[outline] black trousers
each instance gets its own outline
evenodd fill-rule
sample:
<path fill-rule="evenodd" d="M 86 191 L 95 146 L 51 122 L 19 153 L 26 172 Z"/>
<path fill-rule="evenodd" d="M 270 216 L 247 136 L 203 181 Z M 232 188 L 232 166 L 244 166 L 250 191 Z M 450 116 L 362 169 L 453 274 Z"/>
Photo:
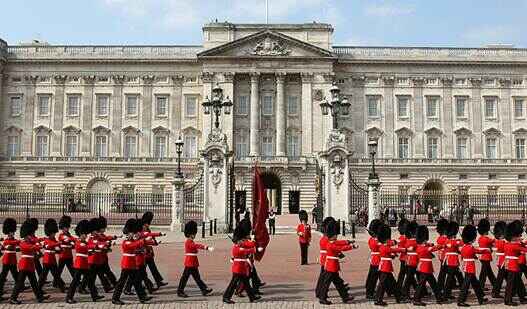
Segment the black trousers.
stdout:
<path fill-rule="evenodd" d="M 506 284 L 505 295 L 504 300 L 505 304 L 509 304 L 513 302 L 513 298 L 516 293 L 520 299 L 525 299 L 526 294 L 525 287 L 521 278 L 521 273 L 517 272 L 507 271 L 506 279 Z"/>
<path fill-rule="evenodd" d="M 151 273 L 154 280 L 158 286 L 162 283 L 164 279 L 163 278 L 159 271 L 155 262 L 154 258 L 146 258 L 145 262 Z"/>
<path fill-rule="evenodd" d="M 420 302 L 421 299 L 423 295 L 426 290 L 426 285 L 428 282 L 428 284 L 432 289 L 434 294 L 437 301 L 442 300 L 441 290 L 433 274 L 423 273 L 419 273 L 419 280 L 416 291 L 413 298 L 414 302 Z"/>
<path fill-rule="evenodd" d="M 255 295 L 254 291 L 250 285 L 249 281 L 249 277 L 241 274 L 237 274 L 233 273 L 233 275 L 229 284 L 223 295 L 223 300 L 230 300 L 238 286 L 241 284 L 244 286 L 250 301 L 254 301 L 255 299 Z"/>
<path fill-rule="evenodd" d="M 490 264 L 490 261 L 481 261 L 481 268 L 479 278 L 480 284 L 484 289 L 487 279 L 489 280 L 492 286 L 494 286 L 496 281 L 496 278 L 493 272 L 492 268 Z"/>
<path fill-rule="evenodd" d="M 365 286 L 366 290 L 366 296 L 369 298 L 373 298 L 375 291 L 375 290 L 379 276 L 378 266 L 370 265 L 369 269 Z"/>
<path fill-rule="evenodd" d="M 271 220 L 270 218 L 269 223 L 269 232 L 271 235 L 275 235 L 275 220 L 273 219 Z"/>
<path fill-rule="evenodd" d="M 142 287 L 147 289 L 151 295 L 154 291 L 154 286 L 152 282 L 148 277 L 146 270 L 146 265 L 143 265 L 137 269 L 137 274 L 139 282 L 139 283 Z M 125 286 L 125 292 L 130 293 L 133 285 L 133 281 L 129 278 Z"/>
<path fill-rule="evenodd" d="M 469 287 L 470 287 L 471 285 L 474 290 L 479 302 L 481 303 L 482 302 L 484 297 L 484 293 L 481 285 L 479 280 L 477 279 L 475 274 L 465 273 L 464 281 L 462 287 L 461 285 L 460 293 L 458 297 L 458 303 L 463 303 L 466 301 Z"/>
<path fill-rule="evenodd" d="M 30 284 L 33 292 L 37 300 L 43 298 L 43 293 L 41 289 L 39 288 L 36 275 L 35 276 L 35 272 L 22 271 L 18 271 L 18 276 L 16 282 L 15 288 L 14 288 L 11 296 L 11 300 L 17 300 L 18 298 L 19 293 L 24 289 L 25 283 L 26 278 L 29 279 Z"/>
<path fill-rule="evenodd" d="M 43 265 L 43 268 L 38 280 L 38 284 L 40 289 L 43 287 L 47 279 L 48 273 L 51 273 L 53 277 L 53 286 L 58 288 L 62 291 L 65 291 L 65 282 L 64 282 L 59 274 L 58 266 L 56 264 L 54 265 Z"/>
<path fill-rule="evenodd" d="M 139 273 L 137 269 L 122 269 L 121 274 L 116 286 L 112 298 L 112 300 L 116 301 L 120 300 L 123 290 L 127 281 L 130 280 L 139 299 L 142 300 L 146 298 L 146 293 L 140 281 Z"/>
<path fill-rule="evenodd" d="M 4 289 L 5 283 L 7 279 L 8 273 L 11 273 L 14 282 L 16 283 L 18 276 L 17 264 L 7 265 L 5 264 L 2 266 L 2 270 L 0 274 L 0 295 L 2 295 L 4 291 Z"/>
<path fill-rule="evenodd" d="M 322 281 L 320 286 L 319 299 L 327 299 L 330 285 L 332 284 L 334 285 L 343 301 L 346 301 L 349 297 L 348 291 L 345 287 L 343 279 L 340 277 L 339 272 L 331 272 L 325 271 L 322 276 Z"/>
<path fill-rule="evenodd" d="M 397 279 L 397 287 L 398 289 L 402 289 L 404 282 L 406 274 L 407 269 L 406 262 L 404 261 L 400 261 L 400 268 Z"/>
<path fill-rule="evenodd" d="M 73 279 L 75 271 L 73 267 L 73 258 L 70 259 L 59 259 L 58 268 L 59 276 L 62 276 L 62 274 L 64 270 L 65 266 L 67 268 L 71 276 Z"/>
<path fill-rule="evenodd" d="M 408 298 L 411 296 L 410 293 L 410 288 L 414 288 L 414 292 L 417 288 L 417 282 L 416 277 L 417 271 L 415 267 L 406 266 L 406 275 L 403 286 L 402 293 L 403 296 Z M 399 289 L 399 287 L 396 288 Z"/>
<path fill-rule="evenodd" d="M 67 299 L 73 300 L 75 294 L 77 289 L 80 285 L 82 279 L 84 283 L 85 281 L 91 295 L 93 301 L 99 295 L 95 286 L 95 273 L 94 273 L 88 269 L 75 269 L 74 275 L 71 283 L 67 292 Z"/>
<path fill-rule="evenodd" d="M 306 243 L 300 243 L 301 261 L 301 265 L 307 265 L 308 263 L 308 249 L 309 245 Z"/>
<path fill-rule="evenodd" d="M 111 289 L 111 285 L 109 281 L 106 277 L 104 273 L 102 263 L 101 265 L 95 264 L 90 264 L 90 272 L 94 274 L 93 275 L 94 284 L 97 277 L 98 277 L 104 290 L 107 291 Z M 88 282 L 87 281 L 87 277 L 84 277 L 81 283 L 80 288 L 81 290 L 85 290 Z"/>
<path fill-rule="evenodd" d="M 250 272 L 250 277 L 249 275 L 253 287 L 257 292 L 260 286 L 261 286 L 262 282 L 260 278 L 256 269 L 255 265 L 253 263 L 253 265 Z"/>
<path fill-rule="evenodd" d="M 376 292 L 375 299 L 376 303 L 380 303 L 383 302 L 384 293 L 386 292 L 390 293 L 391 292 L 393 293 L 397 302 L 400 302 L 401 298 L 401 292 L 396 287 L 396 282 L 394 277 L 392 273 L 383 272 L 379 272 L 379 280 Z"/>
<path fill-rule="evenodd" d="M 182 275 L 179 282 L 178 289 L 178 293 L 180 293 L 184 292 L 184 290 L 188 281 L 188 280 L 191 275 L 198 286 L 201 291 L 204 292 L 207 288 L 207 286 L 203 281 L 200 276 L 199 269 L 196 267 L 185 267 Z"/>
<path fill-rule="evenodd" d="M 101 269 L 103 274 L 107 279 L 112 286 L 115 286 L 117 283 L 117 279 L 115 275 L 111 269 L 109 264 L 107 260 L 103 265 L 102 263 Z"/>
<path fill-rule="evenodd" d="M 446 279 L 447 271 L 447 267 L 445 263 L 443 262 L 441 262 L 440 270 L 438 275 L 437 282 L 438 280 L 438 285 L 441 291 L 444 292 Z"/>
<path fill-rule="evenodd" d="M 443 292 L 443 296 L 444 294 L 445 298 L 451 297 L 452 293 L 452 289 L 454 288 L 456 282 L 456 278 L 457 279 L 459 283 L 459 278 L 460 274 L 462 276 L 458 266 L 447 266 L 447 274 L 444 291 Z M 462 286 L 464 279 L 461 282 L 460 286 Z"/>
<path fill-rule="evenodd" d="M 493 286 L 492 292 L 492 296 L 496 296 L 500 295 L 503 283 L 503 282 L 506 278 L 507 274 L 507 272 L 503 266 L 498 269 L 497 277 Z"/>
<path fill-rule="evenodd" d="M 35 256 L 34 259 L 35 264 L 35 268 L 37 275 L 40 275 L 42 271 L 42 265 L 40 261 L 40 256 Z"/>

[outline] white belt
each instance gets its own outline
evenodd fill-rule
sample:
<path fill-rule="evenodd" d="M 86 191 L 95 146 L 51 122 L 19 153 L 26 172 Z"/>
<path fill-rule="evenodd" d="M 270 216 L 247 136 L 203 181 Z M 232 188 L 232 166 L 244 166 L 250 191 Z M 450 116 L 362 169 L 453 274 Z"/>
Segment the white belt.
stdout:
<path fill-rule="evenodd" d="M 408 252 L 405 254 L 410 255 L 419 255 L 415 252 Z"/>
<path fill-rule="evenodd" d="M 392 261 L 392 259 L 391 258 L 381 257 L 380 260 L 383 261 Z"/>
<path fill-rule="evenodd" d="M 56 253 L 56 251 L 52 250 L 44 250 L 45 253 Z"/>
<path fill-rule="evenodd" d="M 458 253 L 454 252 L 446 252 L 445 255 L 458 255 Z"/>
<path fill-rule="evenodd" d="M 326 259 L 340 260 L 339 259 L 338 257 L 331 256 L 327 256 Z"/>
<path fill-rule="evenodd" d="M 133 254 L 123 253 L 123 256 L 130 257 L 135 257 L 136 255 L 137 254 Z"/>
<path fill-rule="evenodd" d="M 87 254 L 77 253 L 76 252 L 76 256 L 79 257 L 86 257 L 87 259 L 88 255 Z"/>
<path fill-rule="evenodd" d="M 480 248 L 482 247 L 478 248 L 481 250 L 492 251 L 491 248 Z"/>
<path fill-rule="evenodd" d="M 426 258 L 421 258 L 420 257 L 419 262 L 432 262 L 432 259 Z"/>
<path fill-rule="evenodd" d="M 232 261 L 237 262 L 246 262 L 250 264 L 250 260 L 248 259 L 247 259 L 236 258 L 232 259 Z"/>
<path fill-rule="evenodd" d="M 500 252 L 496 252 L 495 254 L 498 256 L 502 256 L 506 253 Z"/>
<path fill-rule="evenodd" d="M 328 252 L 325 250 L 320 250 L 320 254 L 325 254 Z"/>
<path fill-rule="evenodd" d="M 463 262 L 474 262 L 475 260 L 476 259 L 469 258 L 467 259 L 463 259 Z"/>
<path fill-rule="evenodd" d="M 32 255 L 23 255 L 25 254 L 21 255 L 21 258 L 34 258 L 34 256 Z"/>
<path fill-rule="evenodd" d="M 102 253 L 104 251 L 100 250 L 94 250 L 94 252 L 98 253 Z"/>
<path fill-rule="evenodd" d="M 70 245 L 60 245 L 60 247 L 65 248 L 72 248 L 72 246 Z"/>
<path fill-rule="evenodd" d="M 509 259 L 516 260 L 519 258 L 515 256 L 505 256 L 505 259 Z"/>
<path fill-rule="evenodd" d="M 196 253 L 186 253 L 183 255 L 188 256 L 198 256 L 198 254 Z"/>
<path fill-rule="evenodd" d="M 379 252 L 372 252 L 369 254 L 374 255 L 378 255 L 381 253 Z"/>
<path fill-rule="evenodd" d="M 3 251 L 4 253 L 15 254 L 16 254 L 16 251 L 9 251 L 5 250 L 7 251 Z"/>

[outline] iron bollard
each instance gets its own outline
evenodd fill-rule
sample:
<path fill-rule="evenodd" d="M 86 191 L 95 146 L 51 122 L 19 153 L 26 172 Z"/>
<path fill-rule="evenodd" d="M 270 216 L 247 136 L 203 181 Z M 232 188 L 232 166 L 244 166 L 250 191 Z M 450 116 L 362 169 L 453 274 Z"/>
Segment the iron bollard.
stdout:
<path fill-rule="evenodd" d="M 352 222 L 351 227 L 352 238 L 354 239 L 356 238 L 356 234 L 354 233 L 356 233 L 355 228 L 355 222 Z"/>
<path fill-rule="evenodd" d="M 210 220 L 209 223 L 209 235 L 212 236 L 213 236 L 213 220 Z"/>
<path fill-rule="evenodd" d="M 204 220 L 202 223 L 202 238 L 205 238 L 205 224 L 206 224 Z"/>
<path fill-rule="evenodd" d="M 337 233 L 340 234 L 341 234 L 341 230 L 340 232 L 341 226 L 341 220 L 339 220 L 341 219 L 337 220 L 337 225 L 338 229 Z"/>
<path fill-rule="evenodd" d="M 346 222 L 344 221 L 342 221 L 342 235 L 345 236 L 346 236 Z"/>
<path fill-rule="evenodd" d="M 214 234 L 217 234 L 217 219 L 214 219 Z"/>

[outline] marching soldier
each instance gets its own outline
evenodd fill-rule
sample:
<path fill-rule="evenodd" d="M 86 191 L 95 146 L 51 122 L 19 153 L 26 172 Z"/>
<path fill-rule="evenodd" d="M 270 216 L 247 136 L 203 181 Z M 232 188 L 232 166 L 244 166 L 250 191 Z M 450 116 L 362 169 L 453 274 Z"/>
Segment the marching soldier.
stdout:
<path fill-rule="evenodd" d="M 99 231 L 102 227 L 103 223 L 100 218 L 93 218 L 89 221 L 90 225 L 90 235 L 88 241 L 90 245 L 93 249 L 92 253 L 88 256 L 88 262 L 90 266 L 90 272 L 93 272 L 99 279 L 103 287 L 104 291 L 108 293 L 112 290 L 112 286 L 105 274 L 103 270 L 104 261 L 104 257 L 105 253 L 109 248 L 108 242 L 106 240 L 102 241 L 100 239 Z M 85 286 L 86 282 L 83 282 L 82 288 L 86 287 Z"/>
<path fill-rule="evenodd" d="M 504 248 L 506 241 L 504 238 L 507 224 L 503 221 L 497 221 L 494 226 L 493 232 L 495 239 L 495 244 L 497 260 L 496 262 L 498 270 L 497 276 L 492 291 L 492 298 L 504 298 L 500 295 L 502 286 L 507 274 L 506 270 L 504 266 L 505 258 Z"/>
<path fill-rule="evenodd" d="M 16 282 L 18 276 L 17 261 L 17 257 L 16 252 L 19 246 L 20 242 L 19 240 L 15 239 L 15 235 L 17 224 L 16 220 L 12 218 L 6 218 L 3 223 L 3 233 L 6 237 L 2 244 L 2 271 L 0 274 L 0 297 L 2 297 L 4 290 L 5 283 L 7 279 L 8 273 L 11 273 L 14 282 Z"/>
<path fill-rule="evenodd" d="M 189 297 L 184 291 L 189 277 L 192 276 L 204 296 L 209 295 L 212 291 L 202 280 L 199 271 L 198 250 L 207 250 L 212 252 L 215 248 L 193 242 L 197 233 L 197 223 L 194 221 L 188 221 L 185 226 L 184 233 L 186 238 L 184 250 L 185 250 L 184 269 L 178 286 L 177 295 L 184 298 Z"/>
<path fill-rule="evenodd" d="M 140 220 L 138 220 L 138 224 L 141 224 L 141 229 L 138 234 L 138 239 L 144 240 L 144 246 L 136 251 L 136 261 L 137 271 L 139 279 L 140 284 L 147 290 L 149 294 L 153 294 L 155 290 L 158 290 L 154 286 L 153 282 L 149 279 L 147 274 L 145 261 L 146 255 L 146 246 L 151 246 L 155 244 L 155 241 L 150 237 L 144 237 L 142 233 L 142 225 Z M 133 283 L 130 278 L 125 285 L 125 295 L 134 295 L 131 291 Z"/>
<path fill-rule="evenodd" d="M 308 215 L 305 210 L 301 210 L 299 213 L 300 224 L 297 227 L 297 234 L 299 238 L 299 241 L 301 253 L 301 265 L 308 265 L 308 249 L 310 244 L 311 238 L 311 228 L 308 223 Z"/>
<path fill-rule="evenodd" d="M 60 244 L 57 240 L 55 236 L 58 231 L 58 226 L 56 220 L 52 218 L 50 218 L 45 221 L 44 227 L 45 235 L 48 237 L 44 239 L 43 244 L 44 255 L 43 256 L 43 269 L 39 277 L 38 283 L 40 289 L 42 289 L 47 278 L 48 273 L 51 272 L 53 279 L 53 286 L 58 288 L 64 293 L 66 290 L 65 283 L 62 279 L 59 274 L 58 269 L 56 258 L 56 254 L 61 251 Z"/>
<path fill-rule="evenodd" d="M 39 238 L 35 236 L 36 232 L 38 229 L 39 222 L 38 219 L 34 218 L 29 218 L 28 221 L 30 225 L 31 229 L 30 232 L 30 236 L 29 236 L 31 241 L 36 244 L 39 244 L 43 239 Z M 39 250 L 35 255 L 35 268 L 37 275 L 40 275 L 42 271 L 42 265 L 39 259 L 43 256 Z"/>
<path fill-rule="evenodd" d="M 472 244 L 475 240 L 477 236 L 477 229 L 472 225 L 466 225 L 462 232 L 462 240 L 464 244 L 460 251 L 460 253 L 463 263 L 463 270 L 465 275 L 463 285 L 461 286 L 460 293 L 458 298 L 457 305 L 461 307 L 469 307 L 470 305 L 466 303 L 469 288 L 471 284 L 480 305 L 481 305 L 488 301 L 484 296 L 484 293 L 481 285 L 479 281 L 476 277 L 476 264 L 477 254 L 481 254 L 489 251 L 483 249 L 475 248 Z"/>
<path fill-rule="evenodd" d="M 445 262 L 447 266 L 447 276 L 444 291 L 444 297 L 447 299 L 454 299 L 451 292 L 455 284 L 456 279 L 458 275 L 459 269 L 459 249 L 462 245 L 462 241 L 456 238 L 459 231 L 459 226 L 457 222 L 451 221 L 448 226 L 447 236 L 449 238 L 445 246 Z"/>
<path fill-rule="evenodd" d="M 416 253 L 416 249 L 417 245 L 415 237 L 418 225 L 416 221 L 411 221 L 408 225 L 406 229 L 406 237 L 407 239 L 405 244 L 406 254 L 406 275 L 403 287 L 402 294 L 405 299 L 410 298 L 410 289 L 412 286 L 415 292 L 417 285 L 417 279 L 416 281 L 418 258 L 418 254 Z"/>
<path fill-rule="evenodd" d="M 523 226 L 521 221 L 517 220 L 508 224 L 505 231 L 505 237 L 508 242 L 504 245 L 505 261 L 505 267 L 507 271 L 507 277 L 505 295 L 504 301 L 506 306 L 516 306 L 519 304 L 513 301 L 514 294 L 518 294 L 521 304 L 527 304 L 525 287 L 521 279 L 520 268 L 518 262 L 519 256 L 523 255 L 527 252 L 527 248 L 525 248 L 521 242 L 521 237 L 523 233 Z"/>
<path fill-rule="evenodd" d="M 365 286 L 366 288 L 366 298 L 372 300 L 374 299 L 375 287 L 376 289 L 379 274 L 378 272 L 378 268 L 380 261 L 380 256 L 379 249 L 380 243 L 377 238 L 377 233 L 378 229 L 382 226 L 382 222 L 377 219 L 373 219 L 370 224 L 368 230 L 370 237 L 368 241 L 368 246 L 370 250 L 370 265 Z"/>
<path fill-rule="evenodd" d="M 61 276 L 66 266 L 72 278 L 74 277 L 73 259 L 73 255 L 72 250 L 75 245 L 76 240 L 74 236 L 72 236 L 70 232 L 71 224 L 71 217 L 67 216 L 63 216 L 59 221 L 59 228 L 61 231 L 58 237 L 58 242 L 59 240 L 61 250 L 59 254 L 59 258 L 58 269 L 59 276 Z"/>
<path fill-rule="evenodd" d="M 158 289 L 168 284 L 162 280 L 164 280 L 162 276 L 159 271 L 155 262 L 155 256 L 153 247 L 147 244 L 146 251 L 146 258 L 145 262 L 151 273 L 157 285 Z M 153 212 L 145 212 L 142 217 L 143 229 L 142 233 L 144 237 L 152 237 L 155 243 L 158 244 L 156 237 L 163 236 L 165 235 L 162 233 L 154 233 L 150 230 L 150 226 L 153 219 Z"/>
<path fill-rule="evenodd" d="M 399 256 L 400 263 L 400 267 L 397 279 L 397 288 L 402 289 L 407 271 L 406 262 L 406 253 L 402 252 Z M 406 232 L 408 225 L 410 222 L 404 218 L 399 221 L 398 226 L 398 231 L 400 235 L 397 245 L 400 248 L 406 248 L 406 243 L 407 239 Z"/>
<path fill-rule="evenodd" d="M 496 278 L 493 271 L 491 266 L 492 256 L 492 249 L 494 245 L 495 240 L 487 235 L 490 230 L 490 222 L 484 218 L 479 221 L 477 229 L 480 236 L 478 242 L 479 248 L 485 251 L 479 258 L 481 265 L 479 280 L 483 289 L 485 286 L 485 284 L 488 278 L 492 286 L 494 286 L 496 282 Z"/>
<path fill-rule="evenodd" d="M 448 239 L 447 235 L 449 222 L 443 218 L 439 219 L 436 225 L 436 231 L 439 235 L 436 241 L 437 246 L 440 248 L 439 253 L 440 268 L 438 276 L 438 285 L 441 291 L 443 291 L 445 284 L 447 272 L 447 267 L 445 257 L 445 249 Z"/>
<path fill-rule="evenodd" d="M 117 282 L 117 279 L 110 266 L 108 260 L 108 253 L 111 252 L 111 248 L 112 242 L 116 240 L 118 237 L 114 235 L 105 235 L 106 230 L 107 226 L 107 221 L 105 217 L 101 216 L 99 220 L 98 242 L 106 243 L 106 250 L 102 250 L 101 255 L 102 260 L 100 266 L 101 270 L 100 271 L 110 284 L 109 289 L 105 292 L 110 292 L 115 286 Z"/>

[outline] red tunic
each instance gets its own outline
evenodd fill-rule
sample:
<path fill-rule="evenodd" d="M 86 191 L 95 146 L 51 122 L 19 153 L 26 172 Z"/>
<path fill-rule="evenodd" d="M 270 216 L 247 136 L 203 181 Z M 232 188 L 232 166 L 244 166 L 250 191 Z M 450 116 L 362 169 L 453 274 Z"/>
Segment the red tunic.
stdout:
<path fill-rule="evenodd" d="M 407 239 L 406 244 L 406 248 L 405 246 L 407 253 L 406 262 L 407 266 L 416 268 L 418 263 L 418 255 L 416 251 L 417 243 L 415 239 L 411 238 L 412 239 Z"/>
<path fill-rule="evenodd" d="M 302 233 L 302 235 L 299 235 L 299 243 L 305 244 L 309 244 L 311 240 L 311 228 L 309 224 L 304 224 L 302 223 L 297 226 L 297 234 Z"/>
<path fill-rule="evenodd" d="M 254 242 L 245 242 L 241 244 L 234 244 L 231 251 L 232 257 L 232 267 L 231 269 L 232 273 L 237 274 L 248 276 L 250 271 L 251 266 L 251 262 L 247 255 L 256 253 L 256 250 Z"/>
<path fill-rule="evenodd" d="M 104 252 L 108 249 L 108 245 L 106 241 L 100 241 L 97 235 L 94 235 L 89 238 L 88 243 L 90 248 L 92 248 L 91 254 L 89 255 L 88 262 L 91 265 L 100 265 L 104 264 L 105 261 L 104 256 Z"/>
<path fill-rule="evenodd" d="M 445 252 L 444 247 L 445 247 L 448 240 L 447 236 L 443 235 L 441 235 L 437 238 L 436 243 L 437 245 L 441 247 L 439 256 L 439 260 L 442 262 L 444 261 L 445 257 Z"/>
<path fill-rule="evenodd" d="M 496 240 L 485 235 L 483 235 L 479 237 L 478 242 L 479 248 L 483 250 L 484 251 L 481 255 L 479 259 L 482 261 L 492 261 L 492 248 L 494 244 L 495 241 Z"/>
<path fill-rule="evenodd" d="M 404 250 L 406 249 L 398 248 L 393 248 L 390 243 L 386 244 L 382 244 L 379 246 L 380 258 L 379 271 L 384 272 L 389 272 L 389 273 L 393 272 L 393 267 L 392 260 L 395 256 L 395 254 L 406 251 Z"/>
<path fill-rule="evenodd" d="M 457 239 L 448 239 L 445 246 L 445 259 L 446 265 L 451 267 L 455 267 L 459 266 L 459 257 L 458 259 L 459 251 L 459 247 L 463 244 L 461 240 Z"/>
<path fill-rule="evenodd" d="M 42 262 L 43 264 L 48 266 L 57 264 L 56 258 L 56 254 L 60 251 L 60 244 L 55 238 L 47 237 L 43 242 L 43 249 L 44 253 Z"/>
<path fill-rule="evenodd" d="M 74 268 L 84 270 L 89 269 L 88 256 L 89 251 L 91 250 L 93 245 L 89 244 L 88 242 L 78 239 L 75 243 L 75 251 Z"/>
<path fill-rule="evenodd" d="M 121 266 L 122 269 L 137 269 L 138 267 L 137 263 L 136 252 L 140 250 L 144 247 L 144 240 L 124 240 L 121 246 L 122 251 Z"/>
<path fill-rule="evenodd" d="M 34 243 L 33 240 L 26 239 L 26 240 L 21 241 L 19 246 L 21 254 L 20 259 L 18 265 L 19 271 L 35 272 L 35 256 L 38 252 L 39 254 L 40 246 Z"/>
<path fill-rule="evenodd" d="M 399 248 L 406 248 L 407 237 L 405 235 L 401 235 L 400 234 L 399 239 L 397 246 Z M 401 254 L 400 252 L 399 259 L 401 261 L 406 261 L 406 256 L 408 255 L 404 252 L 402 252 Z"/>
<path fill-rule="evenodd" d="M 101 256 L 103 263 L 107 263 L 108 259 L 108 252 L 111 251 L 111 247 L 113 239 L 114 240 L 118 238 L 115 236 L 110 236 L 103 234 L 99 234 L 98 237 L 98 241 L 101 242 L 105 242 L 106 244 L 106 249 L 101 251 Z"/>
<path fill-rule="evenodd" d="M 320 238 L 319 242 L 320 252 L 319 262 L 322 267 L 325 265 L 326 258 L 327 252 L 327 245 L 329 241 L 326 235 L 324 235 Z"/>
<path fill-rule="evenodd" d="M 476 248 L 471 244 L 466 244 L 461 248 L 460 253 L 463 264 L 463 271 L 466 273 L 471 274 L 475 274 L 476 272 L 476 266 L 477 254 L 481 254 L 487 252 L 486 248 L 482 250 L 483 249 Z"/>
<path fill-rule="evenodd" d="M 8 238 L 3 241 L 2 247 L 3 251 L 2 262 L 3 265 L 16 265 L 17 263 L 17 259 L 16 250 L 20 243 L 20 241 L 14 238 Z"/>
<path fill-rule="evenodd" d="M 59 254 L 59 260 L 65 260 L 72 259 L 73 257 L 72 249 L 75 246 L 76 238 L 71 235 L 71 234 L 63 232 L 61 232 L 58 237 L 58 240 L 60 244 L 61 250 Z"/>
<path fill-rule="evenodd" d="M 380 262 L 380 255 L 379 248 L 380 244 L 377 239 L 378 238 L 372 237 L 370 237 L 368 241 L 368 245 L 370 250 L 370 265 L 374 266 L 378 266 Z"/>
<path fill-rule="evenodd" d="M 161 235 L 161 233 L 157 232 L 152 232 L 148 230 L 143 230 L 141 236 L 144 238 L 148 240 L 152 240 L 154 244 L 150 245 L 146 245 L 145 250 L 145 255 L 146 259 L 149 259 L 154 258 L 154 253 L 153 246 L 155 246 L 158 244 L 156 239 L 154 238 L 162 236 Z"/>
<path fill-rule="evenodd" d="M 416 249 L 416 253 L 418 254 L 419 261 L 417 269 L 420 273 L 432 274 L 434 272 L 433 268 L 433 264 L 432 260 L 434 251 L 440 250 L 441 246 L 424 243 L 426 244 L 418 244 Z"/>
<path fill-rule="evenodd" d="M 192 239 L 188 238 L 185 242 L 184 248 L 185 252 L 184 266 L 187 267 L 199 267 L 198 254 L 198 250 L 206 250 L 208 247 L 205 245 L 199 243 L 195 243 Z"/>
<path fill-rule="evenodd" d="M 327 252 L 325 263 L 324 267 L 326 272 L 339 272 L 340 270 L 339 256 L 343 251 L 347 251 L 352 250 L 352 247 L 347 240 L 336 240 L 334 241 L 329 241 L 326 248 Z"/>
<path fill-rule="evenodd" d="M 499 268 L 503 267 L 505 259 L 504 247 L 506 243 L 507 242 L 503 239 L 496 239 L 495 241 L 495 245 L 497 260 L 497 267 Z"/>
<path fill-rule="evenodd" d="M 505 243 L 504 247 L 505 259 L 504 265 L 505 265 L 506 270 L 513 272 L 519 272 L 520 270 L 519 266 L 518 259 L 520 255 L 524 255 L 522 254 L 527 251 L 527 248 L 523 247 L 520 242 L 515 241 L 517 242 L 509 242 Z"/>

